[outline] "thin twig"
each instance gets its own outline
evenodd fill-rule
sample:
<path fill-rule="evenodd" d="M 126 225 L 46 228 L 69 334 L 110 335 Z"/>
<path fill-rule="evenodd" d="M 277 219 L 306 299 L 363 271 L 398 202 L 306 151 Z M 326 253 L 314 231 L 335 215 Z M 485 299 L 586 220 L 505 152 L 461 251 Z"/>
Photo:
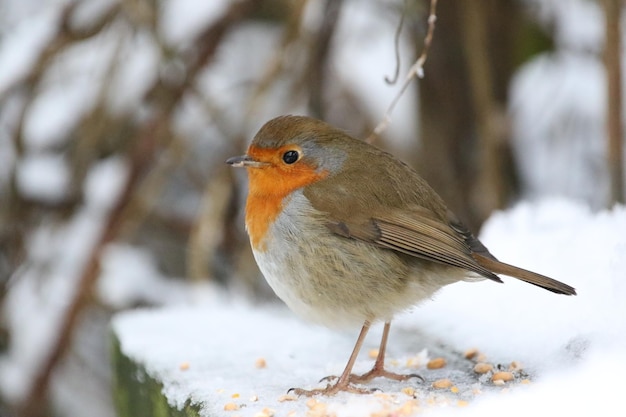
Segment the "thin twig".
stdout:
<path fill-rule="evenodd" d="M 400 70 L 401 61 L 399 43 L 400 37 L 404 23 L 404 21 L 406 10 L 406 0 L 405 0 L 404 4 L 404 8 L 401 13 L 400 20 L 396 29 L 394 37 L 394 43 L 395 59 L 396 63 L 395 70 L 393 78 L 386 76 L 384 78 L 387 84 L 392 85 L 396 83 L 398 79 Z"/>
<path fill-rule="evenodd" d="M 436 12 L 437 0 L 431 0 L 430 5 L 430 10 L 428 20 L 428 30 L 424 42 L 424 46 L 421 54 L 413 65 L 412 65 L 407 74 L 404 82 L 399 92 L 394 98 L 385 113 L 381 122 L 376 127 L 371 135 L 367 138 L 367 142 L 373 142 L 388 126 L 391 121 L 391 115 L 400 98 L 402 97 L 410 84 L 416 77 L 421 78 L 425 77 L 423 67 L 427 59 L 429 50 L 431 45 L 434 33 L 436 20 L 437 19 Z"/>

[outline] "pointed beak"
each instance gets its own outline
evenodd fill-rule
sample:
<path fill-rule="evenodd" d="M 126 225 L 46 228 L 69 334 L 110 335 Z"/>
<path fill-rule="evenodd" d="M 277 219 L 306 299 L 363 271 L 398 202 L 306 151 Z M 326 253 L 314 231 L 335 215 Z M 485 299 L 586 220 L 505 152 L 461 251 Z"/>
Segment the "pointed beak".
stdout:
<path fill-rule="evenodd" d="M 263 167 L 269 165 L 267 162 L 258 161 L 247 155 L 240 155 L 242 156 L 237 156 L 229 158 L 225 162 L 230 165 L 234 167 L 247 167 L 254 168 Z"/>

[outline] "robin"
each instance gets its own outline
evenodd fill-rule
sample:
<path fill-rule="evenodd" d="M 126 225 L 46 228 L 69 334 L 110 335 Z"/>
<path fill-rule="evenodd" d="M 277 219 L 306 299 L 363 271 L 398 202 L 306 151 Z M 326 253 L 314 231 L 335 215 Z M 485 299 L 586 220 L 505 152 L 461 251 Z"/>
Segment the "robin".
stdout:
<path fill-rule="evenodd" d="M 455 216 L 431 187 L 411 168 L 390 154 L 354 138 L 324 122 L 302 116 L 281 116 L 267 122 L 255 136 L 245 155 L 231 158 L 225 162 L 235 167 L 247 167 L 249 186 L 245 214 L 245 223 L 256 262 L 272 289 L 295 313 L 309 320 L 331 327 L 363 326 L 343 374 L 324 388 L 310 390 L 292 389 L 298 395 L 333 394 L 342 391 L 364 393 L 370 391 L 356 385 L 380 376 L 403 381 L 414 376 L 392 373 L 384 368 L 385 351 L 391 321 L 395 315 L 430 297 L 442 287 L 459 281 L 490 280 L 501 283 L 498 274 L 510 276 L 559 294 L 576 295 L 575 288 L 551 278 L 498 261 L 489 251 Z M 371 323 L 385 322 L 379 352 L 372 370 L 362 375 L 351 374 L 352 368 Z"/>

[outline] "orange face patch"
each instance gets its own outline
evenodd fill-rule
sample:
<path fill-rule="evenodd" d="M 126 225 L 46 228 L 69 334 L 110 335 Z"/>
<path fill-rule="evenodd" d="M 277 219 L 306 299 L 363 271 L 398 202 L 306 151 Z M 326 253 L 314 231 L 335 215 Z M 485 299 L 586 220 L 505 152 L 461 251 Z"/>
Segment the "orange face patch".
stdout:
<path fill-rule="evenodd" d="M 284 199 L 294 191 L 328 176 L 326 171 L 318 172 L 315 168 L 300 161 L 287 165 L 282 159 L 283 154 L 290 150 L 302 151 L 299 147 L 292 145 L 287 145 L 276 149 L 267 149 L 250 146 L 247 154 L 255 160 L 268 163 L 268 166 L 247 168 L 249 179 L 249 192 L 246 205 L 246 226 L 253 248 L 260 251 L 266 250 L 264 241 L 269 227 L 282 211 Z"/>

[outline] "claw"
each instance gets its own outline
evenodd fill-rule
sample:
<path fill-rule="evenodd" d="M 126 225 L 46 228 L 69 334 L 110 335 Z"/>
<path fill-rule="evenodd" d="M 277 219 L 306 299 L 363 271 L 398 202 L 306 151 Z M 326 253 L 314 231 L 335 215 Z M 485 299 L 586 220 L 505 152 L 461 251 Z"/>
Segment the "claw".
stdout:
<path fill-rule="evenodd" d="M 293 393 L 299 396 L 329 395 L 333 395 L 339 392 L 343 391 L 360 394 L 366 394 L 383 391 L 378 388 L 363 388 L 355 386 L 356 384 L 368 382 L 377 377 L 383 377 L 398 381 L 404 381 L 413 378 L 417 378 L 424 382 L 424 378 L 417 374 L 397 374 L 381 369 L 375 368 L 362 375 L 350 374 L 348 378 L 344 381 L 340 381 L 339 377 L 332 375 L 322 378 L 319 382 L 338 380 L 335 384 L 329 384 L 324 388 L 320 388 L 311 390 L 307 390 L 299 388 L 290 388 L 287 392 L 288 394 Z"/>
<path fill-rule="evenodd" d="M 333 375 L 322 378 L 320 382 L 329 382 L 325 388 L 320 388 L 311 390 L 307 390 L 299 388 L 290 388 L 287 393 L 293 393 L 299 396 L 328 395 L 333 395 L 341 391 L 364 394 L 380 391 L 380 388 L 368 389 L 355 386 L 357 384 L 368 382 L 377 377 L 384 377 L 398 381 L 403 381 L 413 378 L 417 378 L 424 382 L 424 378 L 417 374 L 408 374 L 404 375 L 391 372 L 384 369 L 384 365 L 385 349 L 390 326 L 390 321 L 386 322 L 384 328 L 379 351 L 374 367 L 367 373 L 360 375 L 356 375 L 351 373 L 354 363 L 370 326 L 370 321 L 365 321 L 349 360 L 341 376 L 339 377 Z M 329 383 L 336 380 L 333 384 Z"/>
<path fill-rule="evenodd" d="M 365 388 L 360 388 L 348 383 L 349 384 L 340 384 L 328 385 L 324 388 L 320 388 L 311 390 L 307 390 L 299 388 L 291 388 L 287 393 L 293 393 L 299 396 L 304 396 L 309 397 L 317 395 L 325 395 L 329 396 L 334 395 L 342 391 L 359 394 L 369 394 L 375 391 Z"/>
<path fill-rule="evenodd" d="M 413 373 L 414 374 L 399 374 L 391 372 L 381 368 L 374 367 L 373 369 L 366 373 L 361 375 L 350 375 L 350 381 L 359 383 L 368 382 L 375 378 L 380 377 L 391 379 L 397 381 L 405 381 L 412 378 L 417 378 L 421 380 L 421 382 L 425 382 L 424 378 L 421 375 Z"/>
<path fill-rule="evenodd" d="M 330 375 L 322 378 L 318 381 L 319 383 L 324 382 L 331 382 L 331 381 L 339 379 L 339 377 L 334 375 Z"/>

